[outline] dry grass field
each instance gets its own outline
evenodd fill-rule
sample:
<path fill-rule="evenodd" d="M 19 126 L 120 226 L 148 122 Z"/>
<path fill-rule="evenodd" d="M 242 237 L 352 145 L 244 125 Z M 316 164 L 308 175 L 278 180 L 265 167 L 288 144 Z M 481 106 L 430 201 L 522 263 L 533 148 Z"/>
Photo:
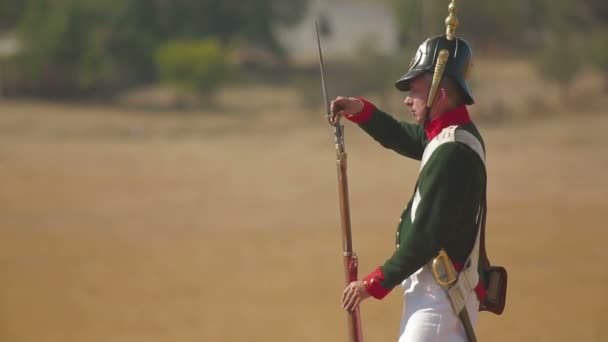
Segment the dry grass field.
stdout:
<path fill-rule="evenodd" d="M 334 154 L 329 127 L 297 111 L 281 110 L 281 116 L 237 114 L 213 115 L 146 113 L 137 110 L 38 103 L 3 102 L 0 107 L 0 342 L 345 341 L 345 316 L 339 306 L 342 278 Z M 477 331 L 481 341 L 608 341 L 608 266 L 607 259 L 608 164 L 607 117 L 596 111 L 497 124 L 480 124 L 488 148 L 489 188 L 488 249 L 491 260 L 509 268 L 508 305 L 502 317 L 481 313 Z M 360 273 L 367 273 L 390 256 L 395 225 L 413 190 L 418 164 L 381 148 L 357 128 L 348 123 L 347 136 L 354 244 L 361 260 Z M 383 302 L 369 300 L 362 305 L 363 330 L 367 341 L 396 341 L 403 296 L 398 287 Z"/>

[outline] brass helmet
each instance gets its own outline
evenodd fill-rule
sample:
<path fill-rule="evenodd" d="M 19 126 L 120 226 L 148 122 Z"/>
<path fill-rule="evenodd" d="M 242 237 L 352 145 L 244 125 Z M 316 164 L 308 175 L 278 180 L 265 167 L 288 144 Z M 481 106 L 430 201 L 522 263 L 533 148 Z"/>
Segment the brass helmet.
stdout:
<path fill-rule="evenodd" d="M 420 75 L 426 72 L 433 73 L 434 79 L 439 80 L 445 75 L 454 79 L 463 91 L 465 96 L 465 104 L 470 105 L 474 103 L 469 86 L 467 82 L 470 71 L 472 55 L 472 51 L 468 43 L 464 40 L 455 36 L 455 30 L 458 25 L 458 20 L 455 14 L 456 8 L 453 0 L 452 0 L 449 6 L 449 16 L 445 19 L 446 29 L 446 34 L 428 39 L 421 44 L 410 64 L 410 69 L 395 84 L 396 88 L 401 91 L 410 91 L 410 81 Z M 434 97 L 433 88 L 429 97 Z M 437 84 L 432 86 L 436 89 Z"/>

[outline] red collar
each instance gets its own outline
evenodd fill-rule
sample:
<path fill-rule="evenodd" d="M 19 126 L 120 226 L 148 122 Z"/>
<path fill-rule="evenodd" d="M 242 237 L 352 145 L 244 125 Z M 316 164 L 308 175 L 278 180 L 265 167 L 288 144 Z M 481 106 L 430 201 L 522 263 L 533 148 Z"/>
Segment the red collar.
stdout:
<path fill-rule="evenodd" d="M 431 140 L 445 128 L 449 126 L 456 125 L 462 125 L 470 123 L 471 121 L 466 105 L 462 105 L 450 111 L 444 113 L 437 117 L 433 119 L 425 126 L 425 130 L 427 137 L 429 141 Z"/>

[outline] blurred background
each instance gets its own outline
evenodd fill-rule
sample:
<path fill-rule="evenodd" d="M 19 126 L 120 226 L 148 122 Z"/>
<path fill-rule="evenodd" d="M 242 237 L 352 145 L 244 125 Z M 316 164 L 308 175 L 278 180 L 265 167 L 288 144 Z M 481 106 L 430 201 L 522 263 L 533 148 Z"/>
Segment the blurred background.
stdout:
<path fill-rule="evenodd" d="M 418 46 L 424 39 L 444 33 L 449 1 L 395 0 L 0 0 L 0 303 L 0 342 L 141 341 L 346 341 L 346 318 L 339 305 L 343 281 L 332 129 L 325 122 L 313 21 L 319 20 L 330 96 L 365 96 L 397 118 L 412 122 L 393 83 L 406 71 Z M 509 269 L 508 302 L 502 317 L 481 313 L 477 329 L 481 341 L 608 341 L 608 310 L 605 213 L 608 208 L 608 142 L 606 138 L 608 95 L 608 3 L 604 0 L 457 0 L 459 23 L 457 35 L 469 41 L 475 53 L 471 84 L 476 103 L 470 110 L 486 141 L 489 172 L 487 246 L 490 260 Z M 392 254 L 394 229 L 415 185 L 418 164 L 381 148 L 354 125 L 346 123 L 354 246 L 360 257 L 360 274 L 367 274 Z M 386 299 L 362 304 L 363 332 L 368 341 L 396 341 L 403 301 L 400 287 Z"/>

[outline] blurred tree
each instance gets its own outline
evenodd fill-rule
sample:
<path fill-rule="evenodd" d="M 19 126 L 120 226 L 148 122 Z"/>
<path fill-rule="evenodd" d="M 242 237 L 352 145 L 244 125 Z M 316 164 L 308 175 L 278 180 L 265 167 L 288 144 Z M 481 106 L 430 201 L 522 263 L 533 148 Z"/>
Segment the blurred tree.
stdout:
<path fill-rule="evenodd" d="M 333 30 L 329 18 L 325 12 L 321 12 L 318 16 L 318 27 L 320 36 L 324 37 L 328 37 L 332 35 Z"/>
<path fill-rule="evenodd" d="M 504 47 L 520 46 L 523 42 L 522 38 L 526 29 L 527 10 L 528 12 L 531 0 L 513 0 L 508 1 L 490 0 L 486 1 L 457 1 L 457 15 L 460 21 L 456 34 L 487 50 L 491 50 L 497 47 Z M 402 45 L 417 45 L 425 38 L 443 34 L 445 30 L 444 20 L 448 14 L 448 1 L 440 3 L 414 0 L 392 0 L 396 15 L 400 34 L 400 41 Z"/>
<path fill-rule="evenodd" d="M 210 39 L 199 41 L 170 41 L 160 46 L 156 53 L 156 61 L 161 79 L 162 81 L 175 86 L 184 92 L 193 92 L 205 99 L 210 99 L 211 96 L 221 83 L 226 80 L 229 70 L 229 64 L 227 60 L 227 53 L 216 40 Z"/>
<path fill-rule="evenodd" d="M 239 44 L 247 43 L 270 49 L 277 54 L 282 52 L 275 35 L 274 28 L 280 25 L 287 26 L 297 23 L 305 13 L 309 0 L 262 0 L 250 1 L 228 0 L 156 0 L 161 21 L 162 28 L 165 38 L 193 38 L 211 36 L 218 38 L 223 44 L 235 42 Z"/>
<path fill-rule="evenodd" d="M 153 72 L 154 68 L 150 55 L 158 41 L 154 36 L 155 28 L 143 19 L 146 13 L 143 0 L 128 1 L 114 0 L 29 0 L 24 15 L 19 24 L 19 33 L 24 45 L 19 64 L 39 92 L 54 92 L 58 95 L 64 95 L 109 84 L 115 85 L 119 83 L 142 77 L 146 72 Z"/>
<path fill-rule="evenodd" d="M 5 31 L 14 28 L 19 21 L 24 11 L 27 4 L 28 0 L 0 0 L 0 31 Z"/>
<path fill-rule="evenodd" d="M 419 44 L 424 34 L 422 28 L 422 23 L 426 17 L 423 12 L 423 7 L 424 2 L 413 0 L 393 0 L 392 3 L 397 17 L 397 21 L 399 38 L 399 43 L 403 46 L 411 46 Z"/>
<path fill-rule="evenodd" d="M 567 33 L 588 34 L 598 27 L 608 25 L 608 0 L 488 0 L 486 1 L 457 1 L 457 15 L 461 21 L 456 33 L 485 52 L 500 51 L 517 51 L 523 48 L 533 48 L 543 41 L 548 30 L 560 34 Z M 399 27 L 401 45 L 405 46 L 418 45 L 424 38 L 442 34 L 446 31 L 443 21 L 448 13 L 447 8 L 449 1 L 435 2 L 412 0 L 392 0 Z"/>
<path fill-rule="evenodd" d="M 599 30 L 592 35 L 590 41 L 589 57 L 593 65 L 603 72 L 605 80 L 605 89 L 608 90 L 608 28 L 603 30 Z"/>
<path fill-rule="evenodd" d="M 249 44 L 264 48 L 280 55 L 281 49 L 272 29 L 277 26 L 293 24 L 303 16 L 308 0 L 262 0 L 245 2 L 234 0 L 38 0 L 16 1 L 0 0 L 0 5 L 12 6 L 13 21 L 18 21 L 19 35 L 24 47 L 18 63 L 29 83 L 41 93 L 49 92 L 69 93 L 81 90 L 94 90 L 100 87 L 126 85 L 154 80 L 156 76 L 154 53 L 158 46 L 167 41 L 178 39 L 201 39 L 207 37 L 216 37 L 222 45 L 236 45 Z"/>
<path fill-rule="evenodd" d="M 562 33 L 568 32 L 571 33 L 588 33 L 594 30 L 599 26 L 606 26 L 608 23 L 608 3 L 604 0 L 539 0 L 541 5 L 541 10 L 547 29 L 555 32 Z"/>
<path fill-rule="evenodd" d="M 555 37 L 547 41 L 541 49 L 536 60 L 537 67 L 542 76 L 548 80 L 557 82 L 560 86 L 562 90 L 562 100 L 568 100 L 569 96 L 571 83 L 581 69 L 582 63 L 582 57 L 578 49 L 574 48 L 577 44 L 574 44 L 575 36 L 565 36 Z"/>
<path fill-rule="evenodd" d="M 570 83 L 585 62 L 584 57 L 588 57 L 595 66 L 608 73 L 608 2 L 595 0 L 539 0 L 540 10 L 543 14 L 544 38 L 539 47 L 539 57 L 537 61 L 540 73 L 548 79 L 558 82 L 562 86 L 563 97 L 567 99 Z"/>

